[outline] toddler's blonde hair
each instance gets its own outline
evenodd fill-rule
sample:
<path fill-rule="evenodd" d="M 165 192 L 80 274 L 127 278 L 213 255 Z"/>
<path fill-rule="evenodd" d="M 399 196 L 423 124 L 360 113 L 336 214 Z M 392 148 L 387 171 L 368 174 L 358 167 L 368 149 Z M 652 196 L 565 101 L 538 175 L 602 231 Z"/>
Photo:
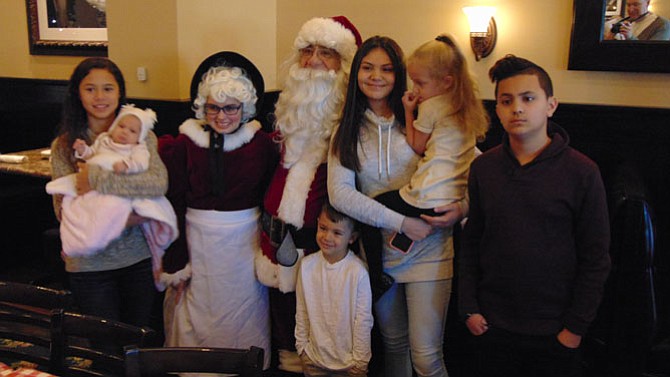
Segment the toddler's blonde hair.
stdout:
<path fill-rule="evenodd" d="M 420 64 L 428 69 L 430 77 L 441 80 L 450 75 L 453 81 L 447 92 L 449 101 L 459 125 L 464 128 L 464 131 L 473 133 L 478 141 L 482 141 L 489 127 L 489 117 L 481 101 L 478 97 L 478 87 L 468 68 L 467 63 L 461 51 L 450 36 L 442 34 L 435 39 L 427 42 L 418 47 L 407 59 L 407 66 L 414 64 Z"/>

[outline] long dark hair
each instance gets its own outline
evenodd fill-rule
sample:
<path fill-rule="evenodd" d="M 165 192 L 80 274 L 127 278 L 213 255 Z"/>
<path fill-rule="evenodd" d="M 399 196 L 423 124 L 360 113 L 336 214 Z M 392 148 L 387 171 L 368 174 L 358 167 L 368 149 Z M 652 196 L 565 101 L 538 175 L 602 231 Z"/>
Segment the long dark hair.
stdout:
<path fill-rule="evenodd" d="M 122 105 L 126 103 L 126 94 L 125 81 L 121 71 L 116 64 L 107 58 L 95 57 L 91 57 L 80 62 L 74 70 L 70 78 L 68 88 L 63 106 L 61 120 L 59 125 L 58 138 L 70 147 L 76 138 L 88 139 L 87 134 L 88 125 L 87 114 L 83 106 L 80 98 L 79 87 L 84 78 L 94 69 L 103 69 L 108 71 L 114 76 L 119 88 L 119 102 L 115 113 L 117 113 Z"/>
<path fill-rule="evenodd" d="M 360 135 L 360 129 L 365 111 L 368 107 L 368 100 L 359 87 L 357 78 L 363 58 L 369 54 L 373 49 L 380 48 L 386 52 L 392 62 L 395 76 L 395 84 L 388 98 L 388 102 L 396 118 L 402 126 L 405 119 L 402 97 L 407 88 L 406 71 L 402 49 L 393 39 L 383 36 L 373 36 L 365 41 L 358 50 L 353 60 L 344 109 L 341 121 L 333 138 L 331 153 L 338 158 L 343 166 L 354 171 L 360 171 L 360 162 L 358 158 L 358 147 Z"/>

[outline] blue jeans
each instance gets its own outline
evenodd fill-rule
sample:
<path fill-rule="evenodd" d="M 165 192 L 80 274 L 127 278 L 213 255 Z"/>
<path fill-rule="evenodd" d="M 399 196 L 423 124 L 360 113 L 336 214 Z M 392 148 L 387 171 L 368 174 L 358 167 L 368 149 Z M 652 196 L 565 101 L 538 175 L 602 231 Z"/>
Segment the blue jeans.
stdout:
<path fill-rule="evenodd" d="M 444 362 L 443 347 L 445 325 L 452 284 L 452 279 L 447 280 L 407 283 L 396 283 L 376 302 L 375 307 L 376 317 L 384 343 L 385 377 L 412 377 L 412 366 L 418 376 L 448 376 Z"/>
<path fill-rule="evenodd" d="M 91 272 L 69 273 L 70 286 L 80 310 L 82 313 L 119 321 L 137 326 L 149 326 L 152 308 L 156 291 L 154 284 L 151 262 L 150 258 L 130 266 L 115 270 Z"/>

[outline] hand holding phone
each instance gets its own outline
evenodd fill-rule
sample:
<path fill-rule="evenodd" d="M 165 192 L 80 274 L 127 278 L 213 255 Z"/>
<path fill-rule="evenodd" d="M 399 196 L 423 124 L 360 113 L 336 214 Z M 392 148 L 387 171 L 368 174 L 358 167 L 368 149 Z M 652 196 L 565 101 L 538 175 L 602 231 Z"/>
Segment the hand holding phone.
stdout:
<path fill-rule="evenodd" d="M 392 237 L 390 241 L 390 246 L 394 249 L 398 251 L 406 254 L 410 251 L 415 241 L 412 240 L 404 234 L 396 232 Z"/>

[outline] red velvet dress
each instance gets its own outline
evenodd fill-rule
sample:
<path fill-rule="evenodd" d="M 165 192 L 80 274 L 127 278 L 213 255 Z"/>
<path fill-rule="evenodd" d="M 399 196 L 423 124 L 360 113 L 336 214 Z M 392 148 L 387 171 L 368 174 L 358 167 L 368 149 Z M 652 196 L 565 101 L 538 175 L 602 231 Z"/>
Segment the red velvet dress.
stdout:
<path fill-rule="evenodd" d="M 254 345 L 265 349 L 267 367 L 270 353 L 270 327 L 267 289 L 255 279 L 254 258 L 260 254 L 258 221 L 263 194 L 277 163 L 278 157 L 276 146 L 257 122 L 247 123 L 234 133 L 225 136 L 222 174 L 226 177 L 223 192 L 217 195 L 212 193 L 208 154 L 209 134 L 198 120 L 189 120 L 180 127 L 181 135 L 162 137 L 159 142 L 159 151 L 169 173 L 169 186 L 168 197 L 174 206 L 182 232 L 180 239 L 167 250 L 164 260 L 165 271 L 179 274 L 191 270 L 190 280 L 178 304 L 174 302 L 175 289 L 168 288 L 164 305 L 166 344 L 170 346 L 199 346 L 245 348 Z"/>

